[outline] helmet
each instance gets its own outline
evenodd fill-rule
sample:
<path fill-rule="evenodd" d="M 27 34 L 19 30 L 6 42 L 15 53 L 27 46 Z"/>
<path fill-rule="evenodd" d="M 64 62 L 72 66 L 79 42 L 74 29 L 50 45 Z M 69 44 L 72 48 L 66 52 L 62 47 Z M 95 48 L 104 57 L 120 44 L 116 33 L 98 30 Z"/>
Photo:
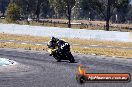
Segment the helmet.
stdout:
<path fill-rule="evenodd" d="M 54 37 L 51 37 L 51 41 L 55 43 L 58 41 L 59 41 L 59 39 Z"/>

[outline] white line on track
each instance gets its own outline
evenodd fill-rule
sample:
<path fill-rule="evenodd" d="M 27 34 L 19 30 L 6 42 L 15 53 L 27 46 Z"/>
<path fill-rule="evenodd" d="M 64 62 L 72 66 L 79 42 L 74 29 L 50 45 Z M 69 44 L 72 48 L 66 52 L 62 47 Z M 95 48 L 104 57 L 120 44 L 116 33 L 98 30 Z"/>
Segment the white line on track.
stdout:
<path fill-rule="evenodd" d="M 14 40 L 8 40 L 11 41 L 16 41 Z"/>
<path fill-rule="evenodd" d="M 123 48 L 129 48 L 127 47 L 120 47 Z"/>
<path fill-rule="evenodd" d="M 95 47 L 99 45 L 89 45 Z"/>
<path fill-rule="evenodd" d="M 79 44 L 72 44 L 75 45 L 81 45 Z"/>
<path fill-rule="evenodd" d="M 23 44 L 28 44 L 26 43 L 20 43 Z"/>
<path fill-rule="evenodd" d="M 98 54 L 92 54 L 94 56 Z"/>
<path fill-rule="evenodd" d="M 34 44 L 37 45 L 43 45 L 41 44 Z"/>
<path fill-rule="evenodd" d="M 90 47 L 81 47 L 86 49 Z"/>
<path fill-rule="evenodd" d="M 23 41 L 26 42 L 30 42 L 28 41 Z"/>
<path fill-rule="evenodd" d="M 8 43 L 13 43 L 11 42 L 5 42 Z"/>
<path fill-rule="evenodd" d="M 109 47 L 109 48 L 114 46 L 107 46 L 105 47 Z"/>

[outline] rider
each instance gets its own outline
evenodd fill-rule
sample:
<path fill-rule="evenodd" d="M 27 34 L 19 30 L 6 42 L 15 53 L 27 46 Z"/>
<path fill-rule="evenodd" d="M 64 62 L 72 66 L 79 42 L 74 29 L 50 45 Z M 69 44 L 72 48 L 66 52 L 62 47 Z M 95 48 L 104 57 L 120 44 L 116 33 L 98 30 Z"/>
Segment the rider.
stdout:
<path fill-rule="evenodd" d="M 61 57 L 58 55 L 63 55 L 65 52 L 70 51 L 70 47 L 69 43 L 63 40 L 57 39 L 59 38 L 52 37 L 50 41 L 48 43 L 48 47 L 51 48 L 55 49 L 56 45 L 57 47 L 55 51 L 55 52 L 57 55 L 56 54 L 57 58 Z M 58 61 L 59 61 L 59 60 L 58 59 Z"/>
<path fill-rule="evenodd" d="M 56 45 L 57 47 L 57 41 L 60 39 L 53 37 L 52 37 L 50 41 L 49 41 L 47 45 L 49 49 L 50 48 L 55 49 Z"/>

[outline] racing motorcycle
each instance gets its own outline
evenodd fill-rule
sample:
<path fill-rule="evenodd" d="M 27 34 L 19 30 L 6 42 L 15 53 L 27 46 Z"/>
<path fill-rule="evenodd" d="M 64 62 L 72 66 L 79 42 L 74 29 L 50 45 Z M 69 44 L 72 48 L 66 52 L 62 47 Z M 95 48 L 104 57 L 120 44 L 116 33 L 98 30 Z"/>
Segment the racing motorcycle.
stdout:
<path fill-rule="evenodd" d="M 69 60 L 71 62 L 69 63 L 74 63 L 75 61 L 75 60 L 73 56 L 69 50 L 68 50 L 63 53 L 64 52 L 59 52 L 59 53 L 58 55 L 56 51 L 57 47 L 57 46 L 54 48 L 48 48 L 48 51 L 51 57 L 52 56 L 58 61 L 56 62 L 61 62 L 61 60 Z"/>

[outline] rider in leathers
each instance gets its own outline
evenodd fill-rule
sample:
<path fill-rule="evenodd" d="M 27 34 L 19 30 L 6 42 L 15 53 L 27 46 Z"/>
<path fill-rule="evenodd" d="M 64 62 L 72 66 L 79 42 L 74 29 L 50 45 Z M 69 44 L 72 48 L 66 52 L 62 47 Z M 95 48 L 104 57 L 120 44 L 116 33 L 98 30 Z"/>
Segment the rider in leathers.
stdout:
<path fill-rule="evenodd" d="M 56 48 L 55 53 L 57 55 L 53 56 L 56 58 L 59 63 L 61 59 L 60 56 L 61 55 L 62 55 L 68 51 L 70 51 L 70 46 L 68 42 L 66 42 L 63 40 L 57 39 L 59 38 L 52 37 L 50 41 L 48 43 L 48 47 L 51 48 L 55 49 L 55 46 L 57 46 L 57 50 Z"/>

